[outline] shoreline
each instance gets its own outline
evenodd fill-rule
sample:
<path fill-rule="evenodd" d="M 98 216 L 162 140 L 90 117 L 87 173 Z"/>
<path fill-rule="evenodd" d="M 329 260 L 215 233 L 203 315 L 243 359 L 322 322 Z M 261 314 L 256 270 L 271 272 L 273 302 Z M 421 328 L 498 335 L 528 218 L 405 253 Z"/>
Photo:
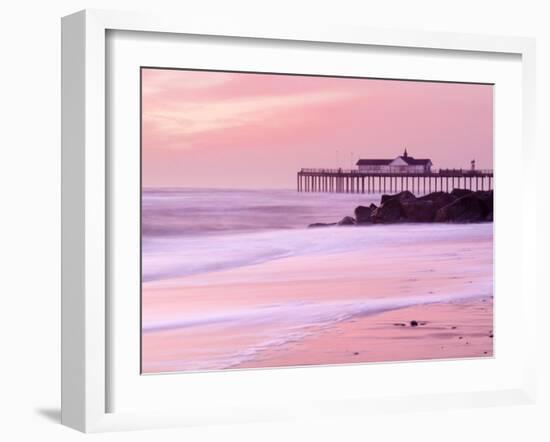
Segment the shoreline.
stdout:
<path fill-rule="evenodd" d="M 272 348 L 261 351 L 252 359 L 230 367 L 230 369 L 289 367 L 293 366 L 332 365 L 385 362 L 406 362 L 426 360 L 440 360 L 466 358 L 490 358 L 494 356 L 493 311 L 493 296 L 484 296 L 477 299 L 412 306 L 355 318 L 327 327 L 320 331 L 278 348 Z M 411 325 L 411 321 L 416 321 L 418 325 Z"/>

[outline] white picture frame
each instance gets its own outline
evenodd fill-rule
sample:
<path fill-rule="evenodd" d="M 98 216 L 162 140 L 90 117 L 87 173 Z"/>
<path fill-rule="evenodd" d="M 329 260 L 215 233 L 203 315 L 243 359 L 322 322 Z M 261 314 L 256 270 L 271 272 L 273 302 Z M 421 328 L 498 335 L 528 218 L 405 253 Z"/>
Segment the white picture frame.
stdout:
<path fill-rule="evenodd" d="M 533 403 L 536 391 L 534 339 L 524 341 L 525 351 L 520 357 L 524 372 L 520 383 L 500 389 L 477 389 L 460 393 L 441 392 L 410 396 L 346 397 L 254 406 L 249 403 L 226 414 L 200 410 L 192 416 L 181 410 L 164 410 L 160 404 L 155 411 L 109 412 L 108 396 L 111 386 L 108 374 L 112 359 L 106 331 L 112 319 L 109 304 L 108 244 L 111 240 L 107 226 L 111 211 L 107 169 L 107 135 L 106 130 L 108 85 L 106 81 L 107 46 L 106 37 L 108 31 L 138 31 L 171 34 L 251 38 L 291 42 L 338 43 L 344 45 L 373 45 L 382 48 L 418 48 L 474 52 L 482 56 L 487 53 L 513 54 L 521 57 L 522 95 L 521 145 L 523 185 L 521 219 L 521 283 L 523 315 L 517 319 L 528 335 L 534 335 L 537 296 L 533 266 L 524 265 L 528 255 L 535 256 L 536 239 L 534 235 L 535 208 L 534 175 L 529 173 L 534 164 L 535 40 L 526 38 L 348 28 L 344 26 L 321 27 L 310 24 L 301 28 L 279 23 L 271 27 L 247 22 L 220 23 L 196 18 L 167 17 L 121 12 L 86 10 L 63 18 L 62 29 L 62 423 L 80 431 L 89 432 L 287 418 L 291 416 L 305 417 L 341 414 L 360 414 L 383 410 L 391 411 Z"/>

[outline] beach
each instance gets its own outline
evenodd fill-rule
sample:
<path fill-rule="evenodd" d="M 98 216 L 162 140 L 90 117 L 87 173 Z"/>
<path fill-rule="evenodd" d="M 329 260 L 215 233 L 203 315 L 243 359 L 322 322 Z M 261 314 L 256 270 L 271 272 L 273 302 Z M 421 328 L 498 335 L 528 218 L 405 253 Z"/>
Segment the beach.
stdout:
<path fill-rule="evenodd" d="M 484 297 L 473 300 L 440 303 L 404 308 L 362 317 L 338 324 L 316 335 L 307 337 L 302 340 L 284 348 L 273 348 L 259 355 L 256 360 L 240 364 L 235 368 L 242 368 L 262 366 L 275 367 L 306 365 L 346 364 L 357 362 L 386 362 L 488 357 L 493 357 L 493 306 L 492 297 Z M 412 321 L 417 321 L 421 325 L 411 326 Z"/>
<path fill-rule="evenodd" d="M 309 222 L 328 221 L 352 211 L 356 204 L 375 201 L 380 195 L 298 196 L 289 191 L 213 195 L 177 191 L 166 195 L 154 195 L 145 211 L 146 234 L 143 245 L 142 324 L 142 371 L 146 373 L 296 366 L 314 364 L 335 364 L 493 356 L 493 291 L 492 287 L 493 237 L 492 223 L 468 224 L 416 224 L 337 227 L 314 229 L 305 228 Z M 176 210 L 170 205 L 191 207 L 192 214 L 167 224 L 164 219 Z M 153 227 L 170 225 L 170 231 L 159 231 Z"/>

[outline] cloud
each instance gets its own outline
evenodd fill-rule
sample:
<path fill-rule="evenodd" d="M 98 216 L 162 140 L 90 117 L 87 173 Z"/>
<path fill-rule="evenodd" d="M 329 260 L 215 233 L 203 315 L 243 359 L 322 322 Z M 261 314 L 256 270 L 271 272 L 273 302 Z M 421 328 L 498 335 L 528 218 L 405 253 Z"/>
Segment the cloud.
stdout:
<path fill-rule="evenodd" d="M 181 138 L 192 137 L 200 135 L 206 136 L 210 133 L 222 130 L 253 125 L 297 111 L 304 112 L 304 108 L 340 102 L 347 100 L 354 99 L 355 95 L 347 91 L 321 91 L 298 94 L 255 97 L 248 97 L 237 99 L 216 100 L 188 102 L 186 101 L 167 103 L 163 106 L 156 106 L 152 108 L 145 107 L 143 121 L 149 131 L 162 134 L 166 137 Z"/>

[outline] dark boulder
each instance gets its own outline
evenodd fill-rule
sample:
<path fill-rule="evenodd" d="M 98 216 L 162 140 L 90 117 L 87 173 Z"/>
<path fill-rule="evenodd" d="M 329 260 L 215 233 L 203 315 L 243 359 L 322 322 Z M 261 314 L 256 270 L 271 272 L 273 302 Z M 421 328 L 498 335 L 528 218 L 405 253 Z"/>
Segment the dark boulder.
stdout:
<path fill-rule="evenodd" d="M 485 196 L 479 196 L 476 191 L 457 199 L 451 203 L 438 210 L 435 219 L 436 222 L 476 222 L 485 221 L 490 211 L 487 202 L 482 199 L 487 197 Z"/>
<path fill-rule="evenodd" d="M 418 198 L 418 200 L 427 201 L 431 201 L 434 205 L 436 211 L 443 207 L 451 203 L 457 199 L 457 197 L 449 193 L 438 191 L 439 192 L 434 192 L 423 196 Z"/>
<path fill-rule="evenodd" d="M 406 217 L 400 200 L 396 198 L 388 199 L 372 212 L 371 218 L 373 223 L 392 223 L 404 221 Z"/>
<path fill-rule="evenodd" d="M 371 217 L 372 213 L 372 211 L 371 207 L 359 206 L 357 208 L 356 206 L 354 213 L 357 224 L 363 224 L 372 223 Z"/>
<path fill-rule="evenodd" d="M 346 216 L 336 224 L 341 225 L 355 225 L 356 223 L 355 219 L 354 218 L 349 216 Z"/>
<path fill-rule="evenodd" d="M 396 199 L 400 201 L 411 200 L 415 200 L 416 198 L 414 194 L 409 191 L 402 191 L 402 192 L 395 194 L 391 195 L 383 194 L 381 197 L 381 204 L 383 204 L 388 201 L 394 199 Z"/>
<path fill-rule="evenodd" d="M 436 214 L 436 209 L 435 205 L 433 201 L 425 200 L 420 200 L 416 200 L 408 201 L 402 201 L 401 205 L 405 218 L 407 222 L 433 222 Z"/>
<path fill-rule="evenodd" d="M 455 198 L 459 198 L 470 194 L 474 192 L 473 191 L 468 189 L 454 188 L 450 193 L 451 195 L 457 197 Z"/>
<path fill-rule="evenodd" d="M 308 225 L 309 228 L 314 228 L 323 227 L 334 226 L 338 224 L 336 223 L 313 223 Z"/>
<path fill-rule="evenodd" d="M 493 191 L 491 190 L 489 191 L 476 191 L 475 193 L 478 197 L 484 204 L 487 208 L 488 211 L 492 212 L 493 210 Z"/>
<path fill-rule="evenodd" d="M 493 222 L 493 191 L 491 190 L 489 191 L 479 191 L 475 192 L 486 207 L 488 211 L 484 221 Z"/>

